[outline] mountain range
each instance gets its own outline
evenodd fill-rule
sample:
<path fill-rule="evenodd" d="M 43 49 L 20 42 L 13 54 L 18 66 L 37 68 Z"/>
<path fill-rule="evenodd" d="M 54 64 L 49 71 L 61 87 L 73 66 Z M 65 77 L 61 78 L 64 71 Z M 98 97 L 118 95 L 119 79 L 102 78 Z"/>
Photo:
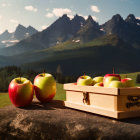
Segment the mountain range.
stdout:
<path fill-rule="evenodd" d="M 136 19 L 133 14 L 128 15 L 126 19 L 124 19 L 118 14 L 114 15 L 111 19 L 104 23 L 105 24 L 100 25 L 95 21 L 93 20 L 92 16 L 88 16 L 86 20 L 81 16 L 75 15 L 71 21 L 66 14 L 59 18 L 52 24 L 46 29 L 40 32 L 37 32 L 30 36 L 23 39 L 14 45 L 9 47 L 0 49 L 0 66 L 13 65 L 17 65 L 23 68 L 28 69 L 42 70 L 42 69 L 46 68 L 48 72 L 55 72 L 58 66 L 60 66 L 64 74 L 71 75 L 76 75 L 81 74 L 85 72 L 92 73 L 90 74 L 99 72 L 103 73 L 112 72 L 112 67 L 116 67 L 119 73 L 129 72 L 140 71 L 140 66 L 138 65 L 140 58 L 140 20 Z M 19 39 L 22 37 L 16 33 L 16 38 Z"/>
<path fill-rule="evenodd" d="M 16 27 L 16 30 L 14 32 L 10 33 L 9 34 L 8 30 L 6 30 L 1 34 L 0 35 L 0 48 L 2 48 L 9 47 L 14 45 L 20 41 L 38 32 L 36 29 L 31 26 L 28 26 L 27 28 L 20 24 Z"/>

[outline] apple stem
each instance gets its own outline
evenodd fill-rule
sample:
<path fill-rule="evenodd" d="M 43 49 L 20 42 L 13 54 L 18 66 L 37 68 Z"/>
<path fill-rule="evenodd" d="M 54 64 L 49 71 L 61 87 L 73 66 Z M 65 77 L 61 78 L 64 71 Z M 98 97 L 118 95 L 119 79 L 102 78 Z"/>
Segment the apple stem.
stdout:
<path fill-rule="evenodd" d="M 45 78 L 45 69 L 43 69 L 43 74 Z"/>
<path fill-rule="evenodd" d="M 19 73 L 19 80 L 21 84 L 21 73 Z"/>
<path fill-rule="evenodd" d="M 113 66 L 113 74 L 115 74 L 115 68 Z"/>

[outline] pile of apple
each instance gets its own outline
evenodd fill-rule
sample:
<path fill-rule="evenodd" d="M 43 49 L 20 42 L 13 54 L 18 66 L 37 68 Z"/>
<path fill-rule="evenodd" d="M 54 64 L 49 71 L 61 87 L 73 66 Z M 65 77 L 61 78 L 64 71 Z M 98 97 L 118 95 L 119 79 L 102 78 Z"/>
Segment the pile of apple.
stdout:
<path fill-rule="evenodd" d="M 37 75 L 34 80 L 34 84 L 32 84 L 30 80 L 26 79 L 27 78 L 19 77 L 14 79 L 10 82 L 8 90 L 10 99 L 13 104 L 17 107 L 24 107 L 29 105 L 32 101 L 34 93 L 35 91 L 35 94 L 38 100 L 43 103 L 52 100 L 56 93 L 56 83 L 54 77 L 50 74 L 46 73 L 42 73 L 38 75 Z"/>
<path fill-rule="evenodd" d="M 84 75 L 79 77 L 77 81 L 76 85 L 80 85 L 84 86 L 89 85 L 87 86 L 101 87 L 116 88 L 124 88 L 131 87 L 135 87 L 135 83 L 134 82 L 131 78 L 127 78 L 121 79 L 120 75 L 118 74 L 107 74 L 103 77 L 96 77 L 92 79 L 90 76 Z"/>

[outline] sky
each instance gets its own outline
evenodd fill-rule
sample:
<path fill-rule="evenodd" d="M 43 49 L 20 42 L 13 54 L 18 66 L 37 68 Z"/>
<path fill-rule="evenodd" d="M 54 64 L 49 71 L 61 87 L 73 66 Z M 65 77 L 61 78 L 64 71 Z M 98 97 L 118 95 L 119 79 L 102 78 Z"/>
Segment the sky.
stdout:
<path fill-rule="evenodd" d="M 64 14 L 66 14 L 72 19 L 75 14 L 82 15 L 85 19 L 89 15 L 91 15 L 95 21 L 96 20 L 99 24 L 102 24 L 108 20 L 112 18 L 112 16 L 116 14 L 120 14 L 124 19 L 131 13 L 135 15 L 135 17 L 140 18 L 140 0 L 0 0 L 0 33 L 4 32 L 6 29 L 10 32 L 13 32 L 16 28 L 18 24 L 21 24 L 27 27 L 30 25 L 37 29 L 37 30 L 41 31 L 46 28 L 53 23 L 53 22 Z"/>

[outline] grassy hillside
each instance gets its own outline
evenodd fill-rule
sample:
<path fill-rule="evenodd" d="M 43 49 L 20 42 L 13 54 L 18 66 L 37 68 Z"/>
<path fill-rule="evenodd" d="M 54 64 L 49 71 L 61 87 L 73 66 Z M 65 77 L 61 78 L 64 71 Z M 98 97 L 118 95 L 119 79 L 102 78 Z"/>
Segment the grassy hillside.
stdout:
<path fill-rule="evenodd" d="M 20 64 L 28 62 L 38 61 L 42 59 L 46 59 L 50 58 L 55 57 L 56 54 L 61 53 L 61 55 L 65 53 L 65 52 L 72 51 L 77 51 L 77 52 L 82 49 L 86 48 L 88 52 L 88 48 L 91 47 L 96 47 L 113 46 L 124 47 L 126 45 L 118 36 L 114 35 L 108 35 L 101 37 L 87 43 L 76 42 L 76 40 L 70 40 L 63 43 L 60 43 L 55 46 L 50 47 L 50 48 L 38 50 L 31 51 L 24 53 L 23 53 L 19 55 L 13 55 L 15 56 L 8 57 L 10 61 L 11 60 L 16 64 Z M 127 45 L 128 50 L 129 49 L 129 45 Z M 65 57 L 64 58 L 65 60 Z"/>
<path fill-rule="evenodd" d="M 82 74 L 85 72 L 89 75 L 94 76 L 94 74 L 101 73 L 108 73 L 112 72 L 112 67 L 116 68 L 118 73 L 125 73 L 137 71 L 140 71 L 140 66 L 138 65 L 140 58 L 140 51 L 137 50 L 131 46 L 130 46 L 121 40 L 118 36 L 114 35 L 107 35 L 102 37 L 95 39 L 91 42 L 85 43 L 76 42 L 76 40 L 70 40 L 47 49 L 37 50 L 10 57 L 8 57 L 9 62 L 12 66 L 12 64 L 21 66 L 24 69 L 31 69 L 35 70 L 40 71 L 45 68 L 48 72 L 53 73 L 55 73 L 58 66 L 60 65 L 63 73 L 65 75 L 72 75 L 77 76 Z"/>

